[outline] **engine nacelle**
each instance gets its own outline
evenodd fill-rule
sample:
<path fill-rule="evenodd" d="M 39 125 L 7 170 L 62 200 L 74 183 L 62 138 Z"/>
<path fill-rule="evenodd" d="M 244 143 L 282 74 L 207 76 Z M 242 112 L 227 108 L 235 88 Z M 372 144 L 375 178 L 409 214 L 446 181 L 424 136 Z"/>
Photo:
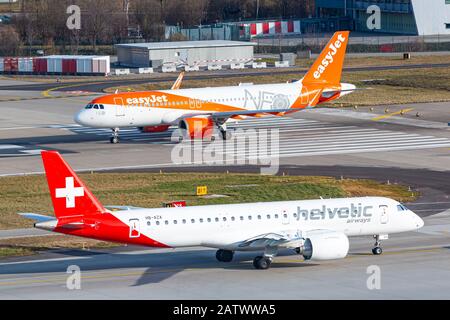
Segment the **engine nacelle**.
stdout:
<path fill-rule="evenodd" d="M 210 138 L 213 134 L 214 124 L 210 117 L 194 117 L 190 118 L 185 118 L 179 121 L 179 129 L 182 131 L 185 138 L 196 139 Z"/>
<path fill-rule="evenodd" d="M 348 238 L 344 233 L 332 231 L 315 231 L 306 239 L 304 244 L 300 252 L 306 260 L 327 260 L 344 258 L 347 256 L 349 249 L 349 242 Z"/>
<path fill-rule="evenodd" d="M 148 133 L 160 132 L 164 132 L 167 131 L 170 126 L 171 125 L 157 125 L 155 126 L 151 126 L 141 127 L 139 128 L 141 132 Z"/>

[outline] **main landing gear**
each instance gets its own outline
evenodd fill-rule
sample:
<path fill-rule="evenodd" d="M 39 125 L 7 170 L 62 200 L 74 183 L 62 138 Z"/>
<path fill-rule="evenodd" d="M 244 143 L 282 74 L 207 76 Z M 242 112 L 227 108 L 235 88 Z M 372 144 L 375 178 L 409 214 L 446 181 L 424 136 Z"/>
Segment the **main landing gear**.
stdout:
<path fill-rule="evenodd" d="M 216 123 L 218 130 L 219 128 L 220 135 L 223 140 L 230 140 L 231 138 L 231 133 L 227 131 L 226 123 Z"/>
<path fill-rule="evenodd" d="M 271 264 L 273 259 L 272 257 L 264 256 L 256 256 L 253 261 L 253 265 L 256 269 L 265 270 L 269 268 Z"/>
<path fill-rule="evenodd" d="M 380 235 L 374 235 L 375 241 L 374 248 L 372 249 L 372 253 L 375 255 L 381 255 L 383 250 L 382 250 L 381 246 Z"/>
<path fill-rule="evenodd" d="M 110 139 L 110 143 L 115 144 L 119 143 L 119 128 L 112 128 L 112 135 Z"/>
<path fill-rule="evenodd" d="M 234 252 L 229 250 L 225 250 L 219 249 L 216 253 L 216 259 L 221 262 L 231 262 L 233 258 L 234 254 Z"/>
<path fill-rule="evenodd" d="M 277 248 L 275 247 L 266 247 L 264 252 L 262 256 L 258 256 L 254 258 L 253 262 L 253 266 L 257 269 L 261 270 L 265 270 L 269 269 L 274 257 L 276 256 L 277 252 Z"/>

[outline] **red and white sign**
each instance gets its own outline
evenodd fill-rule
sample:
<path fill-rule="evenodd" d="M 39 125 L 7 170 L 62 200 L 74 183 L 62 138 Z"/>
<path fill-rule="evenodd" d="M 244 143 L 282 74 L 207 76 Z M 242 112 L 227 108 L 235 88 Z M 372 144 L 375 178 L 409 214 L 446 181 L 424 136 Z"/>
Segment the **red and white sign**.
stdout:
<path fill-rule="evenodd" d="M 269 35 L 280 35 L 297 34 L 301 34 L 300 24 L 300 20 L 294 20 L 290 21 L 277 21 L 263 22 L 244 24 L 240 25 L 245 27 L 249 26 L 250 32 L 250 37 L 262 36 Z"/>

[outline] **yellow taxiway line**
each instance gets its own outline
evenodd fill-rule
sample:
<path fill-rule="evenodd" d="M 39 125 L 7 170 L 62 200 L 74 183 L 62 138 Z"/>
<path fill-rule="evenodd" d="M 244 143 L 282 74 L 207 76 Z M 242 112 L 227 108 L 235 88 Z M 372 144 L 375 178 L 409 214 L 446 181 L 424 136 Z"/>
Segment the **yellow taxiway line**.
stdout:
<path fill-rule="evenodd" d="M 402 109 L 402 110 L 391 113 L 384 115 L 379 116 L 371 119 L 371 120 L 376 121 L 388 118 L 392 116 L 401 114 L 409 112 L 415 109 L 411 108 L 408 108 L 406 109 Z"/>

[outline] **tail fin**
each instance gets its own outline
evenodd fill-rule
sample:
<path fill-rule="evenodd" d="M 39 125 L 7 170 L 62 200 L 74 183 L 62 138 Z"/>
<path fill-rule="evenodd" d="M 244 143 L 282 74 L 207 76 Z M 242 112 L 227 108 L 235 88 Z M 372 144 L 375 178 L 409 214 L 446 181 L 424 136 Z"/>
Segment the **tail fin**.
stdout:
<path fill-rule="evenodd" d="M 89 215 L 106 212 L 106 210 L 65 161 L 59 153 L 55 151 L 42 151 L 41 154 L 46 174 L 47 181 L 54 209 L 55 217 L 60 218 L 72 216 Z"/>
<path fill-rule="evenodd" d="M 340 83 L 342 69 L 347 45 L 349 36 L 349 31 L 339 31 L 334 33 L 334 34 L 303 79 L 303 83 L 326 83 L 336 85 Z"/>

